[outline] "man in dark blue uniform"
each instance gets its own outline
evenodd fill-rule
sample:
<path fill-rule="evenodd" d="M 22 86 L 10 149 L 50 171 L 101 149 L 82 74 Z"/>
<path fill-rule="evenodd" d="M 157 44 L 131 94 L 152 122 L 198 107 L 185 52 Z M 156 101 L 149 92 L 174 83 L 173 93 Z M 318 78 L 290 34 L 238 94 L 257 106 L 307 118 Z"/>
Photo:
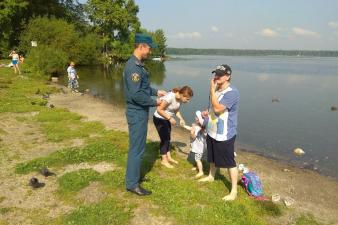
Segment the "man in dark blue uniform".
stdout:
<path fill-rule="evenodd" d="M 151 98 L 151 96 L 162 96 L 166 94 L 166 92 L 161 90 L 157 90 L 151 87 L 150 84 L 148 73 L 145 69 L 142 60 L 146 59 L 151 52 L 151 48 L 155 48 L 156 46 L 153 42 L 150 36 L 138 33 L 135 36 L 135 46 L 133 54 L 126 63 L 123 76 L 124 82 L 124 87 L 126 103 L 126 116 L 128 124 L 129 136 L 129 148 L 126 175 L 126 190 L 138 195 L 150 195 L 151 191 L 146 190 L 139 185 L 141 171 L 141 160 L 145 150 L 146 142 L 148 120 L 149 108 L 159 105 L 160 101 L 159 99 L 156 100 Z"/>

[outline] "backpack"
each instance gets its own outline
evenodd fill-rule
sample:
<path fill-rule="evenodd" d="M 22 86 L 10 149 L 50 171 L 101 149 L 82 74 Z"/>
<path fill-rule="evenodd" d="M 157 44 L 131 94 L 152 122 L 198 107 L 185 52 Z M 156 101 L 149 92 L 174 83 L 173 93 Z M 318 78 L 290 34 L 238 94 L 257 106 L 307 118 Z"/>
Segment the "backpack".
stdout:
<path fill-rule="evenodd" d="M 241 181 L 245 187 L 246 190 L 249 195 L 255 197 L 255 198 L 263 196 L 263 188 L 259 177 L 253 172 L 247 172 L 249 173 L 244 173 L 241 179 Z"/>

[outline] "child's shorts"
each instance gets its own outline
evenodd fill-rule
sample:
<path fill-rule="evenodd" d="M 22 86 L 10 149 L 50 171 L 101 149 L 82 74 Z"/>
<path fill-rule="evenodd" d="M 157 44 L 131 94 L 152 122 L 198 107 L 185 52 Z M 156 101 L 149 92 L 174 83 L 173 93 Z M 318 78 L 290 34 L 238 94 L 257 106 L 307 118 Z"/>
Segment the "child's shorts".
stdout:
<path fill-rule="evenodd" d="M 205 159 L 205 154 L 201 153 L 197 153 L 190 151 L 188 158 L 188 161 L 194 161 L 192 162 L 200 160 Z"/>

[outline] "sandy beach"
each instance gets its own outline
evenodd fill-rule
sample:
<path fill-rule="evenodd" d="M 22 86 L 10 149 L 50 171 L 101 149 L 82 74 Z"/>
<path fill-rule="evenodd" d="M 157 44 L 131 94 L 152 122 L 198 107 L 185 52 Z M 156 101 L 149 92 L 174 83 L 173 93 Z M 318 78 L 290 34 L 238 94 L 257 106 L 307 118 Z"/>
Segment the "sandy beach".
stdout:
<path fill-rule="evenodd" d="M 283 216 L 282 220 L 286 223 L 299 213 L 311 213 L 322 222 L 326 224 L 338 224 L 338 217 L 336 213 L 338 209 L 338 182 L 331 178 L 318 174 L 317 172 L 298 168 L 287 163 L 264 157 L 241 149 L 241 146 L 237 146 L 237 163 L 243 163 L 258 174 L 262 180 L 264 188 L 265 196 L 270 197 L 274 194 L 280 194 L 281 200 L 276 204 L 284 204 L 282 199 L 290 197 L 296 201 L 291 207 L 295 210 Z M 127 132 L 128 129 L 123 109 L 88 94 L 72 93 L 64 87 L 54 84 L 59 88 L 65 90 L 57 94 L 51 95 L 49 103 L 57 107 L 66 109 L 84 116 L 90 121 L 99 121 L 103 123 L 107 129 L 114 129 Z M 179 127 L 174 127 L 172 134 L 172 141 L 179 156 L 183 158 L 187 157 L 189 150 L 189 132 Z M 159 142 L 159 138 L 151 119 L 149 120 L 148 129 L 148 139 Z M 278 217 L 279 222 L 282 219 Z"/>

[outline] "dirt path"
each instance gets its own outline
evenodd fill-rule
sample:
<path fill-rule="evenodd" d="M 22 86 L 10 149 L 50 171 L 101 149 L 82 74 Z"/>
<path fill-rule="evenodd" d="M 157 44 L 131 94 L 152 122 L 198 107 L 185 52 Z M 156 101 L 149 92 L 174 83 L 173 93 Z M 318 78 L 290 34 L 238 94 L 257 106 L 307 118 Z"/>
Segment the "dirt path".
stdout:
<path fill-rule="evenodd" d="M 7 113 L 5 114 L 0 114 L 0 126 L 5 133 L 1 135 L 0 150 L 2 159 L 0 165 L 0 200 L 1 208 L 8 209 L 8 213 L 0 214 L 0 219 L 5 221 L 9 224 L 34 224 L 28 218 L 32 217 L 32 212 L 37 209 L 45 209 L 48 216 L 54 218 L 72 210 L 74 208 L 64 204 L 55 198 L 54 192 L 57 190 L 57 179 L 54 177 L 46 178 L 36 172 L 24 175 L 15 174 L 15 165 L 20 162 L 47 155 L 57 150 L 66 146 L 72 145 L 71 142 L 64 142 L 56 143 L 48 142 L 36 124 L 19 122 L 16 118 L 32 117 L 35 113 L 19 114 Z M 34 176 L 41 182 L 48 183 L 44 188 L 34 191 L 28 186 L 29 179 Z"/>
<path fill-rule="evenodd" d="M 265 192 L 267 196 L 278 193 L 282 198 L 290 197 L 295 200 L 294 209 L 287 212 L 282 219 L 278 218 L 279 222 L 288 223 L 292 223 L 298 214 L 310 212 L 318 219 L 325 223 L 338 224 L 338 216 L 336 212 L 338 211 L 338 182 L 314 172 L 294 167 L 286 164 L 237 149 L 238 156 L 237 163 L 244 163 L 258 173 L 263 181 Z M 57 107 L 66 108 L 73 112 L 83 115 L 90 121 L 100 121 L 109 129 L 114 129 L 127 131 L 127 125 L 123 109 L 86 94 L 71 93 L 66 91 L 66 93 L 62 93 L 56 94 L 51 97 L 49 102 Z M 181 128 L 173 127 L 172 138 L 174 144 L 178 146 L 182 153 L 181 156 L 186 158 L 186 154 L 189 150 L 189 133 Z M 148 133 L 148 139 L 159 141 L 158 135 L 151 120 L 149 120 Z"/>
<path fill-rule="evenodd" d="M 91 168 L 100 173 L 115 170 L 114 164 L 102 162 L 94 164 L 84 163 L 68 165 L 52 171 L 58 175 L 46 178 L 37 172 L 33 172 L 24 175 L 15 173 L 15 167 L 17 163 L 24 162 L 39 157 L 46 156 L 53 152 L 66 147 L 83 145 L 82 139 L 76 139 L 59 142 L 49 142 L 45 137 L 37 123 L 30 121 L 31 117 L 38 113 L 6 113 L 0 114 L 1 139 L 0 140 L 0 224 L 17 225 L 27 225 L 34 224 L 35 218 L 43 217 L 56 218 L 61 216 L 74 210 L 74 206 L 60 200 L 55 194 L 58 189 L 58 183 L 57 178 L 68 172 Z M 151 208 L 156 206 L 148 204 L 143 206 L 140 201 L 136 199 L 138 206 L 135 210 L 131 224 L 145 224 L 150 225 L 171 224 L 170 219 L 159 216 L 150 214 Z M 76 198 L 82 200 L 86 204 L 95 203 L 99 202 L 108 195 L 98 183 L 94 182 L 79 192 Z M 31 177 L 35 177 L 45 184 L 44 188 L 33 190 L 28 184 Z M 45 215 L 39 215 L 42 211 Z M 34 221 L 30 220 L 34 217 Z M 124 201 L 128 198 L 123 198 Z"/>

